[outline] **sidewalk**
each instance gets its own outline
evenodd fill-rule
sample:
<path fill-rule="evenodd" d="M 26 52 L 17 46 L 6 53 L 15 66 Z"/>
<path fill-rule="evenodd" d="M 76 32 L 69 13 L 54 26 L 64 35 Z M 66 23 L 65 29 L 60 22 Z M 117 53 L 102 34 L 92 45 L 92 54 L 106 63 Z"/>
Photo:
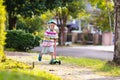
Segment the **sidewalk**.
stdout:
<path fill-rule="evenodd" d="M 87 46 L 83 46 L 71 47 L 74 48 L 87 49 L 94 50 L 105 51 L 109 51 L 114 52 L 114 45 L 107 46 L 99 45 L 100 46 L 92 45 L 85 45 Z"/>
<path fill-rule="evenodd" d="M 112 60 L 113 59 L 114 51 L 114 45 L 109 46 L 97 45 L 82 45 L 78 46 L 72 46 L 64 47 L 66 46 L 63 47 L 57 46 L 56 52 L 57 54 L 57 56 L 69 56 L 73 57 L 86 58 L 93 58 L 105 60 Z M 40 52 L 41 47 L 40 49 L 40 47 L 35 47 L 37 48 L 32 49 L 32 51 Z"/>

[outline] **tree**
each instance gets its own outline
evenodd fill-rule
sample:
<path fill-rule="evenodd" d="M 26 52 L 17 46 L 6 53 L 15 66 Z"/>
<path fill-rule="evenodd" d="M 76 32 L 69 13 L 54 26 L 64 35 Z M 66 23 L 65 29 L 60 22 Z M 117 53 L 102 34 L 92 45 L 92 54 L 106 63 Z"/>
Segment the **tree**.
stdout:
<path fill-rule="evenodd" d="M 68 16 L 72 16 L 73 18 L 77 18 L 83 9 L 84 9 L 85 5 L 83 2 L 83 0 L 75 0 L 71 2 L 66 5 L 66 7 L 59 7 L 55 9 L 55 14 L 56 16 L 55 17 L 58 23 L 60 33 L 59 31 L 59 45 L 64 45 L 65 43 L 65 38 L 64 40 L 65 36 L 65 28 L 68 18 Z"/>
<path fill-rule="evenodd" d="M 5 27 L 5 23 L 4 25 L 5 20 L 5 16 L 6 12 L 5 11 L 5 7 L 3 5 L 3 0 L 0 0 L 0 62 L 6 61 L 5 60 L 4 48 L 5 40 L 5 31 L 4 33 Z"/>
<path fill-rule="evenodd" d="M 49 9 L 52 10 L 54 8 L 63 5 L 61 6 L 66 5 L 67 2 L 71 2 L 73 0 L 51 0 L 53 1 L 49 0 L 3 0 L 5 1 L 4 5 L 6 5 L 7 13 L 8 11 L 9 23 L 9 29 L 11 29 L 15 28 L 17 19 L 16 15 L 17 16 L 19 14 L 24 17 L 31 17 L 33 15 L 39 15 L 43 13 Z"/>
<path fill-rule="evenodd" d="M 43 14 L 40 15 L 40 19 L 44 22 L 42 23 L 47 23 L 47 21 L 48 21 L 54 17 L 56 15 L 51 11 L 49 10 L 47 11 Z"/>
<path fill-rule="evenodd" d="M 68 4 L 67 7 L 68 10 L 70 15 L 74 18 L 78 18 L 80 13 L 82 13 L 85 9 L 85 2 L 87 1 L 81 0 L 74 0 L 74 1 Z"/>
<path fill-rule="evenodd" d="M 49 9 L 51 10 L 58 7 L 64 7 L 69 3 L 73 2 L 75 0 L 51 0 L 53 1 L 50 0 L 46 0 L 45 2 L 45 6 Z"/>
<path fill-rule="evenodd" d="M 24 17 L 31 17 L 33 15 L 39 15 L 45 11 L 46 11 L 46 8 L 44 4 L 45 4 L 45 1 L 43 0 L 3 0 L 5 1 L 4 5 L 6 5 L 6 9 L 8 13 L 9 21 L 9 28 L 10 30 L 14 28 L 15 28 L 17 19 L 17 15 L 19 14 L 23 16 Z"/>
<path fill-rule="evenodd" d="M 68 9 L 65 7 L 59 7 L 55 9 L 55 17 L 57 21 L 60 33 L 59 31 L 59 38 L 58 42 L 59 40 L 59 45 L 64 45 L 65 43 L 64 37 L 65 37 L 64 33 L 65 29 L 64 28 L 66 25 L 67 19 L 69 14 L 68 13 Z"/>
<path fill-rule="evenodd" d="M 24 18 L 20 16 L 18 20 L 17 21 L 16 29 L 21 29 L 27 31 L 25 32 L 33 33 L 38 32 L 43 29 L 42 25 L 43 23 L 39 16 L 35 16 L 31 18 L 29 18 L 29 17 L 24 19 Z"/>
<path fill-rule="evenodd" d="M 114 18 L 113 11 L 114 11 L 113 8 L 114 5 L 112 1 L 110 0 L 89 0 L 89 1 L 93 6 L 97 6 L 98 9 L 100 9 L 100 11 L 98 15 L 94 17 L 93 23 L 94 23 L 96 27 L 100 29 L 104 32 L 105 31 L 110 31 L 108 32 L 113 31 L 114 21 L 113 16 Z"/>
<path fill-rule="evenodd" d="M 120 0 L 114 0 L 115 8 L 115 18 L 114 16 L 115 22 L 115 42 L 114 55 L 113 62 L 114 62 L 119 65 L 120 65 Z"/>

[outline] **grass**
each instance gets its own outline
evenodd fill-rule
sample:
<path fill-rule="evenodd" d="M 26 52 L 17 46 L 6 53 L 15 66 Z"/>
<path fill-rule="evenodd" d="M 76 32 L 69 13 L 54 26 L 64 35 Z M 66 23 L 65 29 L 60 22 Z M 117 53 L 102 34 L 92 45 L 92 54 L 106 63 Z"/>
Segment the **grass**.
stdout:
<path fill-rule="evenodd" d="M 16 49 L 12 48 L 5 48 L 6 51 L 18 51 Z"/>
<path fill-rule="evenodd" d="M 64 61 L 65 63 L 77 65 L 82 67 L 91 68 L 96 71 L 104 75 L 113 76 L 120 76 L 120 66 L 111 65 L 106 62 L 108 61 L 104 61 L 96 59 L 83 58 L 79 58 L 67 57 L 60 57 L 60 60 Z"/>
<path fill-rule="evenodd" d="M 46 72 L 36 68 L 34 69 L 32 69 L 32 67 L 24 63 L 16 61 L 9 59 L 7 59 L 6 62 L 0 62 L 0 80 L 61 80 L 61 78 L 52 74 L 50 74 Z"/>
<path fill-rule="evenodd" d="M 31 69 L 21 69 L 23 70 L 19 69 L 11 69 L 13 70 L 8 71 L 10 70 L 1 70 L 0 73 L 0 79 L 3 80 L 60 80 L 62 79 L 58 77 L 51 74 L 47 73 L 43 71 L 41 71 L 37 69 L 35 70 L 36 69 L 29 70 Z"/>

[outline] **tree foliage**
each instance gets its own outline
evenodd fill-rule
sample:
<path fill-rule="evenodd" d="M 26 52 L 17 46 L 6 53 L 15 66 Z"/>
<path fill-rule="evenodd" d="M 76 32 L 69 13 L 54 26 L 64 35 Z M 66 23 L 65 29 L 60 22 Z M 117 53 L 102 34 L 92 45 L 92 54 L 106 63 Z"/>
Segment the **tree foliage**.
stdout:
<path fill-rule="evenodd" d="M 10 14 L 8 15 L 15 16 L 18 14 L 19 14 L 25 17 L 29 17 L 33 15 L 39 15 L 39 14 L 44 12 L 46 9 L 45 4 L 44 6 L 45 2 L 44 0 L 5 0 L 5 3 L 4 3 L 6 6 L 7 12 Z"/>
<path fill-rule="evenodd" d="M 49 0 L 46 0 L 45 3 L 46 7 L 51 10 L 58 7 L 64 7 L 69 3 L 73 2 L 75 0 L 51 0 L 53 1 Z"/>
<path fill-rule="evenodd" d="M 78 16 L 78 14 L 83 12 L 84 9 L 85 11 L 85 1 L 83 0 L 74 0 L 74 1 L 68 4 L 67 6 L 69 13 L 73 18 L 77 18 Z"/>
<path fill-rule="evenodd" d="M 23 16 L 24 17 L 31 17 L 33 15 L 39 15 L 45 11 L 46 11 L 46 8 L 44 4 L 45 4 L 45 1 L 43 0 L 33 0 L 35 1 L 31 0 L 3 0 L 5 1 L 4 5 L 6 5 L 6 9 L 8 13 L 9 21 L 9 29 L 12 29 L 16 27 L 17 15 L 19 14 Z"/>
<path fill-rule="evenodd" d="M 61 6 L 67 5 L 66 4 L 67 2 L 71 2 L 73 0 L 51 0 L 53 1 L 49 0 L 3 0 L 5 1 L 4 5 L 6 5 L 6 9 L 8 13 L 9 19 L 9 29 L 11 29 L 15 28 L 17 19 L 16 15 L 17 16 L 19 14 L 24 17 L 32 17 L 32 15 L 39 15 L 43 13 L 49 9 L 51 10 L 56 7 Z"/>
<path fill-rule="evenodd" d="M 43 23 L 39 16 L 35 16 L 31 18 L 29 18 L 29 17 L 24 19 L 24 18 L 20 16 L 17 22 L 16 30 L 17 29 L 21 29 L 27 31 L 25 32 L 33 33 L 41 31 L 43 29 L 42 25 Z"/>
<path fill-rule="evenodd" d="M 5 31 L 4 33 L 5 27 L 5 23 L 4 25 L 5 20 L 5 16 L 6 12 L 5 11 L 5 7 L 3 5 L 3 0 L 0 0 L 0 62 L 6 61 L 5 60 L 4 48 L 5 40 Z"/>
<path fill-rule="evenodd" d="M 42 23 L 47 23 L 47 21 L 48 21 L 54 17 L 55 15 L 54 11 L 49 10 L 47 11 L 43 14 L 40 15 L 40 19 L 44 22 Z"/>
<path fill-rule="evenodd" d="M 114 17 L 113 19 L 114 15 L 113 14 L 114 5 L 112 1 L 104 0 L 89 0 L 90 3 L 94 6 L 95 6 L 100 9 L 100 14 L 97 14 L 99 15 L 95 17 L 94 22 L 96 26 L 99 26 L 97 27 L 103 31 L 109 31 L 113 30 L 114 23 L 113 25 L 114 19 L 113 21 Z"/>

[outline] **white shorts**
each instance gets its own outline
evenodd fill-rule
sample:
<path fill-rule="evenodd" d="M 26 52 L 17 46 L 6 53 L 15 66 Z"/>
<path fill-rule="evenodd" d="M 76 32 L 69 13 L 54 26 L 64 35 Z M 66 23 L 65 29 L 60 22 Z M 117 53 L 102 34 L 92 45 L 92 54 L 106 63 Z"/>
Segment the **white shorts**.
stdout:
<path fill-rule="evenodd" d="M 44 46 L 46 47 L 42 47 L 42 49 L 41 53 L 45 54 L 49 53 L 53 53 L 54 51 L 54 47 L 52 46 Z"/>

